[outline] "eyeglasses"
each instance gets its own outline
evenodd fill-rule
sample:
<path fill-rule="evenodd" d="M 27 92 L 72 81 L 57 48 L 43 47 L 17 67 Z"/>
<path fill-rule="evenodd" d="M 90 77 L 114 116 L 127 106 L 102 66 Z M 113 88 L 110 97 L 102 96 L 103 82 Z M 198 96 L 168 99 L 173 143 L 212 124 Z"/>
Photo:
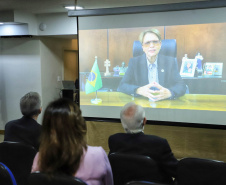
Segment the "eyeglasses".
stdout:
<path fill-rule="evenodd" d="M 153 41 L 148 41 L 144 43 L 143 42 L 143 46 L 148 47 L 151 45 L 149 44 L 157 45 L 162 41 L 158 40 L 151 40 Z"/>

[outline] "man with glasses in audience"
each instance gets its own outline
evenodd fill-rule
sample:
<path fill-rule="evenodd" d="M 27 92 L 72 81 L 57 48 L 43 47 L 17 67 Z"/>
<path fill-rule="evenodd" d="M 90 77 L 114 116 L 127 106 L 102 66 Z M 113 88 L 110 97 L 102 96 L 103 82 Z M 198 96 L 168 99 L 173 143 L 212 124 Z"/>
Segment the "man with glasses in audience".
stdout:
<path fill-rule="evenodd" d="M 168 143 L 166 139 L 153 135 L 148 135 L 144 134 L 144 127 L 146 123 L 145 111 L 143 107 L 134 103 L 135 102 L 130 102 L 125 105 L 121 110 L 120 115 L 121 123 L 126 133 L 117 133 L 109 137 L 108 141 L 109 149 L 110 149 L 109 154 L 117 152 L 127 154 L 133 154 L 147 156 L 151 158 L 156 161 L 159 166 L 160 171 L 165 182 L 172 183 L 173 178 L 176 178 L 177 167 L 178 161 L 174 156 Z"/>
<path fill-rule="evenodd" d="M 185 94 L 186 90 L 186 86 L 183 81 L 179 73 L 178 69 L 178 65 L 176 59 L 172 57 L 161 55 L 159 53 L 161 46 L 161 36 L 160 32 L 156 29 L 149 29 L 144 31 L 139 35 L 139 39 L 142 44 L 144 54 L 130 59 L 129 63 L 128 68 L 125 75 L 119 84 L 118 91 L 134 96 L 143 96 L 149 98 L 150 101 L 157 101 L 165 99 L 175 99 Z"/>
<path fill-rule="evenodd" d="M 32 146 L 38 151 L 39 145 L 39 139 L 41 131 L 41 126 L 37 121 L 38 117 L 42 110 L 41 104 L 41 100 L 40 95 L 36 92 L 30 92 L 26 94 L 20 99 L 20 109 L 23 116 L 22 118 L 8 122 L 5 126 L 4 142 L 5 141 L 19 142 Z"/>

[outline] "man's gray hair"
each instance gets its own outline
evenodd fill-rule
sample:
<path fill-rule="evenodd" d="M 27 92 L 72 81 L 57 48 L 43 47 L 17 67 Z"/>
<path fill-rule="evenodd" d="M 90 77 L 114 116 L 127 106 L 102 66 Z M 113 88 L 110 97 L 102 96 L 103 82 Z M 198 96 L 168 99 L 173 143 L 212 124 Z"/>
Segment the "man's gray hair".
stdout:
<path fill-rule="evenodd" d="M 21 113 L 25 116 L 31 117 L 36 115 L 40 114 L 41 103 L 41 99 L 39 94 L 36 92 L 30 92 L 26 94 L 20 99 L 20 105 Z"/>
<path fill-rule="evenodd" d="M 122 109 L 120 113 L 121 122 L 124 129 L 127 133 L 136 133 L 141 132 L 143 131 L 144 125 L 145 112 L 143 107 L 134 103 L 135 102 L 129 102 L 131 103 L 127 103 Z"/>

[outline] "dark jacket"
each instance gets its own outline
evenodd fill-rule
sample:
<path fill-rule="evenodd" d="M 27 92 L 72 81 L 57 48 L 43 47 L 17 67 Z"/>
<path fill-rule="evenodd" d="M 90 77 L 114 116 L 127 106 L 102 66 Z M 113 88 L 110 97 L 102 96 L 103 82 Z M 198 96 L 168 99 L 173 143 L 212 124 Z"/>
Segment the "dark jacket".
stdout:
<path fill-rule="evenodd" d="M 38 151 L 39 145 L 40 144 L 39 139 L 41 132 L 41 125 L 39 124 L 33 119 L 29 117 L 24 116 L 20 119 L 15 120 L 8 122 L 5 126 L 5 130 L 4 141 L 8 141 L 19 142 L 32 146 Z"/>
<path fill-rule="evenodd" d="M 160 168 L 165 175 L 169 178 L 176 177 L 176 173 L 178 161 L 174 156 L 168 143 L 166 139 L 157 136 L 151 135 L 146 135 L 143 133 L 134 134 L 124 133 L 119 133 L 111 136 L 109 138 L 108 142 L 110 151 L 109 154 L 112 153 L 117 152 L 131 154 L 143 155 L 148 156 L 154 160 L 158 163 Z"/>
<path fill-rule="evenodd" d="M 172 57 L 162 55 L 158 55 L 157 63 L 159 84 L 164 87 L 168 89 L 172 92 L 174 97 L 172 98 L 176 98 L 185 94 L 186 90 L 186 86 L 178 71 L 178 65 L 176 59 Z M 135 93 L 136 89 L 142 86 L 149 84 L 148 77 L 148 72 L 146 55 L 144 53 L 143 55 L 136 57 L 130 59 L 127 71 L 126 71 L 125 75 L 121 81 L 118 88 L 118 91 L 131 95 L 133 94 L 133 96 L 139 96 Z"/>

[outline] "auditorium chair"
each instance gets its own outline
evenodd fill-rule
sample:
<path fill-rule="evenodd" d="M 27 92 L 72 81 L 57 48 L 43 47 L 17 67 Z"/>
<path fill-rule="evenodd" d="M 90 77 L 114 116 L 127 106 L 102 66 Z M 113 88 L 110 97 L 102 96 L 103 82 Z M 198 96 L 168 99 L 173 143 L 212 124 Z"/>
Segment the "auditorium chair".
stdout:
<path fill-rule="evenodd" d="M 3 185 L 17 185 L 16 181 L 13 174 L 9 168 L 4 164 L 0 162 L 0 184 Z"/>
<path fill-rule="evenodd" d="M 0 143 L 0 162 L 4 163 L 12 172 L 15 178 L 18 185 L 27 185 L 27 179 L 31 171 L 33 160 L 36 154 L 36 150 L 31 146 L 16 142 L 9 142 L 3 141 L 5 142 Z"/>
<path fill-rule="evenodd" d="M 172 182 L 172 179 L 170 179 L 164 176 L 160 170 L 158 165 L 154 160 L 149 157 L 140 155 L 136 155 L 117 153 L 112 153 L 108 156 L 112 168 L 114 183 L 116 185 L 123 185 L 128 182 L 131 181 L 148 181 L 153 182 L 164 183 L 168 184 Z"/>
<path fill-rule="evenodd" d="M 209 159 L 193 158 L 184 158 L 179 161 L 178 165 L 177 180 L 177 185 L 221 185 L 226 184 L 226 163 L 219 161 Z"/>
<path fill-rule="evenodd" d="M 58 174 L 52 175 L 50 176 L 44 173 L 38 172 L 34 172 L 30 174 L 28 178 L 28 185 L 88 185 L 85 182 L 80 179 L 76 177 L 70 176 L 63 174 Z"/>

